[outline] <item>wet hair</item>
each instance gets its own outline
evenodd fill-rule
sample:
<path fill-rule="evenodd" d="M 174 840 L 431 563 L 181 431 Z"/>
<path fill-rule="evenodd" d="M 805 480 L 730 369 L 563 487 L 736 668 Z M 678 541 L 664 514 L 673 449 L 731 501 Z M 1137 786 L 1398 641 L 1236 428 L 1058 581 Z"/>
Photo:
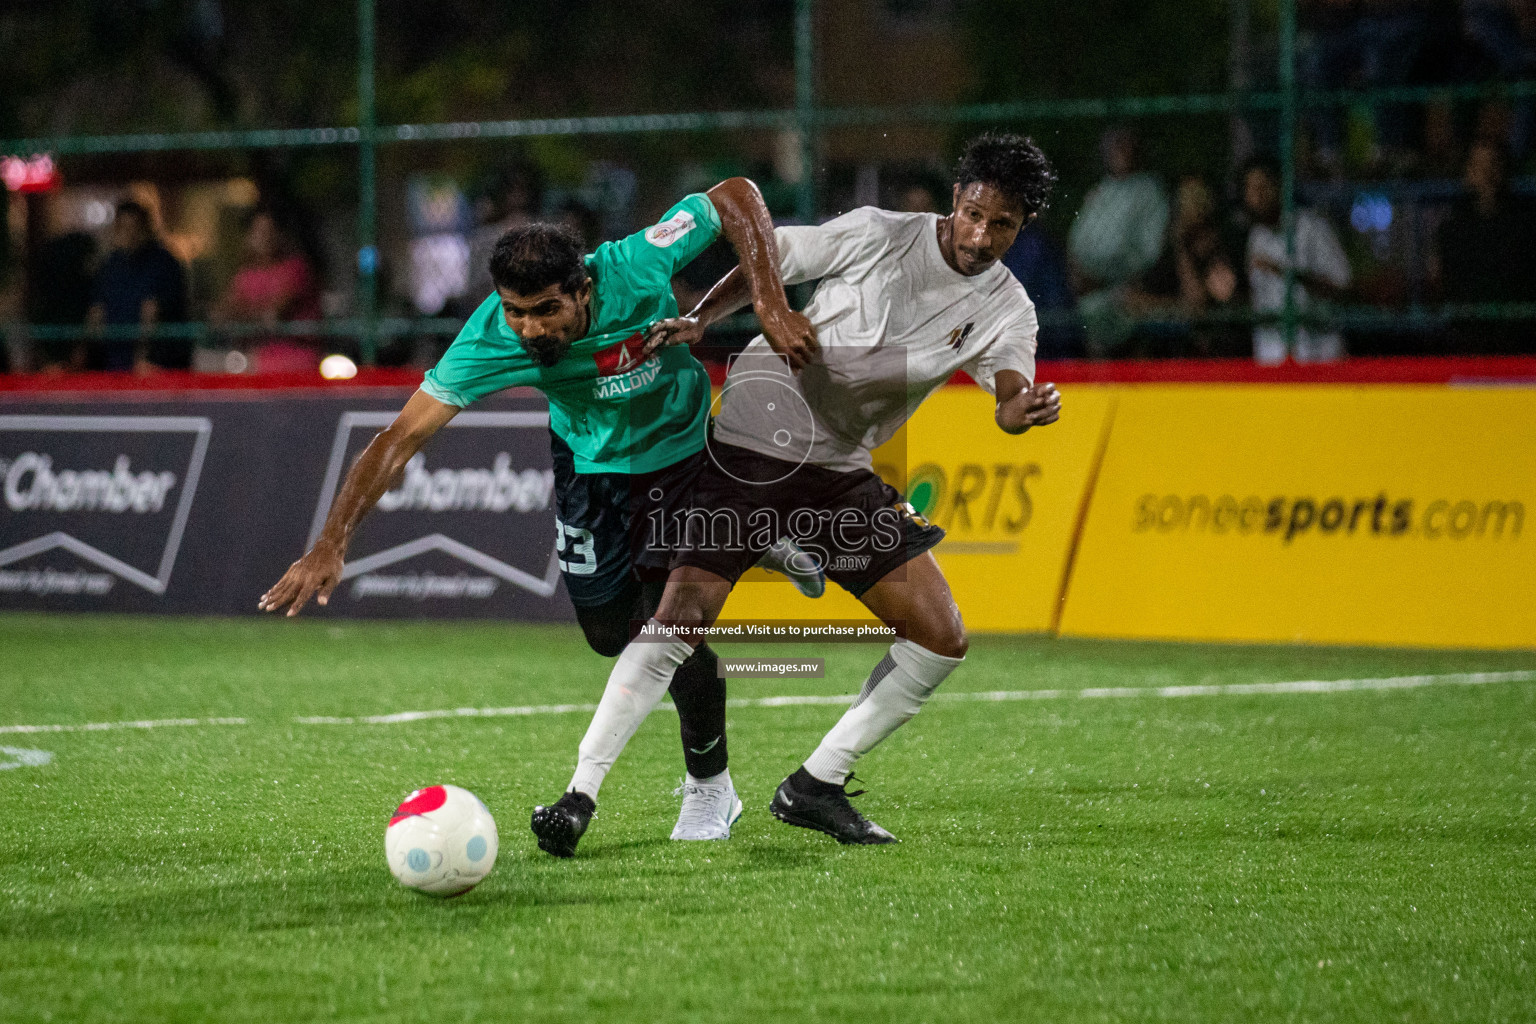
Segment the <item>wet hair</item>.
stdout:
<path fill-rule="evenodd" d="M 490 262 L 491 278 L 496 285 L 519 295 L 531 295 L 556 284 L 567 294 L 575 295 L 588 277 L 584 259 L 584 246 L 580 237 L 567 227 L 549 223 L 531 223 L 512 228 L 502 235 L 495 245 Z"/>
<path fill-rule="evenodd" d="M 1026 217 L 1042 212 L 1047 208 L 1052 187 L 1056 180 L 1056 174 L 1048 159 L 1031 138 L 1013 134 L 988 133 L 974 138 L 967 143 L 957 169 L 956 183 L 963 189 L 977 182 L 995 188 L 1008 200 L 1021 206 Z"/>

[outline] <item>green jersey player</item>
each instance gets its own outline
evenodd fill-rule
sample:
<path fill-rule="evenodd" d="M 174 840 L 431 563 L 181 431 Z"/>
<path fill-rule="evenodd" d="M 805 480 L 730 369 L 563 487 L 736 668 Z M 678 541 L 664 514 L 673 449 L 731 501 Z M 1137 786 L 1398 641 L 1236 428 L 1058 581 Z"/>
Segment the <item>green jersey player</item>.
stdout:
<path fill-rule="evenodd" d="M 737 177 L 678 202 L 657 225 L 583 255 L 580 240 L 561 227 L 536 223 L 512 229 L 497 242 L 490 268 L 497 292 L 485 300 L 394 421 L 361 454 L 342 485 L 317 542 L 259 601 L 260 609 L 296 615 L 313 596 L 323 605 L 342 578 L 345 551 L 360 522 L 421 447 L 461 409 L 494 392 L 521 385 L 539 388 L 549 399 L 560 568 L 589 645 L 603 655 L 616 656 L 631 638 L 633 626 L 654 615 L 670 555 L 650 548 L 644 535 L 648 515 L 686 502 L 703 462 L 711 388 L 704 368 L 684 347 L 652 347 L 650 328 L 679 314 L 670 283 L 674 274 L 722 235 L 735 247 L 766 334 L 787 353 L 802 357 L 815 349 L 814 331 L 785 299 L 771 219 L 754 184 Z M 689 775 L 675 838 L 725 838 L 741 807 L 729 778 L 724 730 L 725 691 L 713 652 L 702 646 L 672 681 Z M 768 557 L 787 563 L 788 548 Z"/>

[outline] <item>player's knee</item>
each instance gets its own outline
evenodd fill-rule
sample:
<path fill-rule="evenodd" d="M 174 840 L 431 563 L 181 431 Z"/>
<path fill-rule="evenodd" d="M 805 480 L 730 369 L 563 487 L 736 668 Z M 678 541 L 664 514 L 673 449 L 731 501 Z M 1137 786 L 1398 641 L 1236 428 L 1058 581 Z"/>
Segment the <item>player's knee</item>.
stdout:
<path fill-rule="evenodd" d="M 962 624 L 957 623 L 952 627 L 947 627 L 925 638 L 921 645 L 933 653 L 945 657 L 957 659 L 965 657 L 968 649 L 968 637 Z"/>
<path fill-rule="evenodd" d="M 709 596 L 705 588 L 695 583 L 670 583 L 656 614 L 658 620 L 667 624 L 693 628 L 703 625 L 709 613 Z"/>
<path fill-rule="evenodd" d="M 952 610 L 952 614 L 934 617 L 925 622 L 920 623 L 916 629 L 909 629 L 909 639 L 934 654 L 949 658 L 964 658 L 968 649 L 968 636 L 958 610 Z"/>

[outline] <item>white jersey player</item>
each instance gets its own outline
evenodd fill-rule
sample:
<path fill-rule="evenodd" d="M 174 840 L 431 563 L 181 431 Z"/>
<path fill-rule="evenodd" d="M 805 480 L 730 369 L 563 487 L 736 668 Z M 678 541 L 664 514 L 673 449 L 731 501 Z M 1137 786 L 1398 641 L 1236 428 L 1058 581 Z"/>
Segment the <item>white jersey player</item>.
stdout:
<path fill-rule="evenodd" d="M 723 390 L 707 466 L 696 482 L 691 509 L 655 523 L 652 543 L 673 549 L 667 588 L 654 618 L 620 658 L 580 748 L 578 768 L 562 800 L 534 811 L 532 827 L 544 849 L 570 851 L 587 827 L 601 783 L 627 741 L 666 690 L 668 680 L 718 616 L 734 583 L 781 533 L 791 537 L 837 581 L 901 637 L 869 675 L 857 700 L 805 762 L 777 788 L 769 810 L 784 822 L 824 831 L 843 843 L 893 843 L 895 837 L 853 809 L 845 789 L 855 761 L 910 719 L 965 656 L 967 641 L 959 610 L 931 550 L 944 537 L 871 470 L 871 449 L 890 439 L 927 396 L 962 368 L 995 398 L 997 426 L 1013 435 L 1058 419 L 1061 401 L 1052 384 L 1033 385 L 1037 322 L 1032 302 L 1000 260 L 1024 226 L 1044 207 L 1055 175 L 1031 139 L 987 134 L 971 141 L 959 166 L 951 215 L 903 214 L 863 207 L 816 227 L 783 227 L 775 233 L 785 283 L 821 280 L 805 313 L 816 329 L 816 344 L 781 348 L 760 336 L 734 361 Z M 747 304 L 746 282 L 734 270 L 711 291 L 692 315 L 657 325 L 652 344 L 693 343 L 709 324 Z M 707 793 L 715 780 L 689 779 Z M 721 785 L 721 814 L 731 801 Z"/>

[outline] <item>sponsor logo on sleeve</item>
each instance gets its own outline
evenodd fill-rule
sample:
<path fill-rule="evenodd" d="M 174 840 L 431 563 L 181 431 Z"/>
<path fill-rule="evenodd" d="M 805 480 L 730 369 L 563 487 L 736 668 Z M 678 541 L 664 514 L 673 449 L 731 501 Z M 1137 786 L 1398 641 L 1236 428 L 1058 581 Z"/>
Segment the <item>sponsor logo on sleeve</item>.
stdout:
<path fill-rule="evenodd" d="M 693 215 L 686 211 L 680 211 L 672 217 L 647 229 L 644 235 L 647 242 L 658 248 L 667 248 L 691 231 L 696 223 Z"/>

